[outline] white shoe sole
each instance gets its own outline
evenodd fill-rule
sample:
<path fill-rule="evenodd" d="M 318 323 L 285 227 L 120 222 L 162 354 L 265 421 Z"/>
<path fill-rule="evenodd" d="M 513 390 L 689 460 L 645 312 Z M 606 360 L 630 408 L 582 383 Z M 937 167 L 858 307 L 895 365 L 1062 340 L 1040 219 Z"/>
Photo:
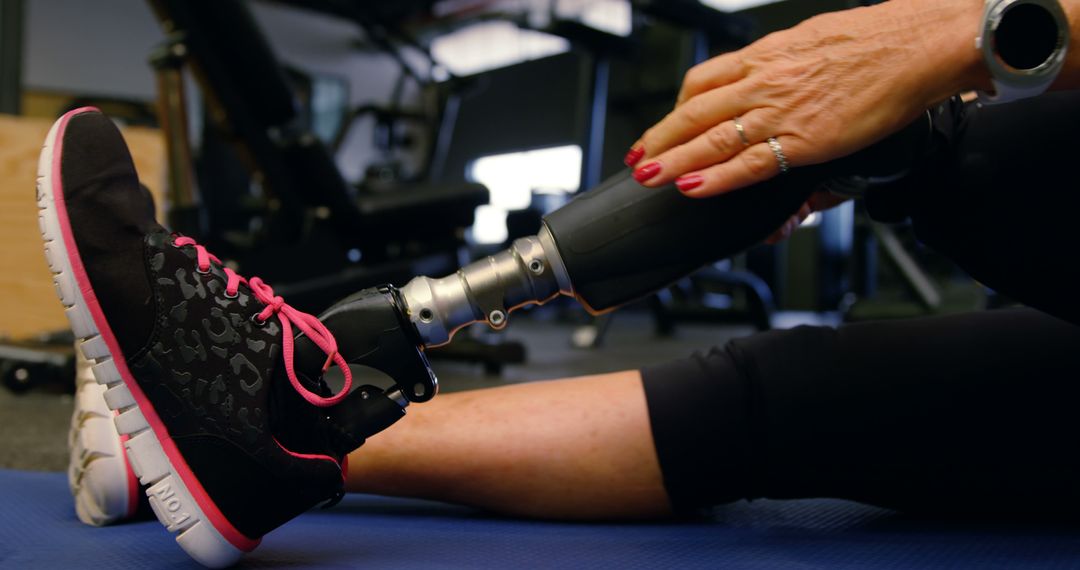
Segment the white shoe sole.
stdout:
<path fill-rule="evenodd" d="M 122 440 L 113 420 L 115 413 L 109 409 L 104 399 L 106 387 L 97 383 L 90 368 L 91 363 L 76 350 L 76 383 L 75 404 L 68 436 L 69 459 L 68 474 L 69 487 L 74 498 L 77 516 L 83 523 L 94 526 L 101 526 L 131 518 L 138 507 L 138 482 L 128 463 Z"/>
<path fill-rule="evenodd" d="M 59 165 L 54 163 L 54 155 L 61 153 L 63 132 L 68 120 L 75 115 L 93 109 L 79 109 L 66 114 L 53 125 L 44 144 L 38 165 L 37 196 L 40 229 L 45 243 L 45 252 L 58 294 L 83 356 L 93 363 L 92 370 L 98 384 L 105 387 L 103 398 L 109 409 L 119 412 L 114 421 L 118 432 L 129 438 L 124 444 L 131 467 L 141 483 L 149 487 L 146 492 L 154 513 L 168 531 L 175 534 L 177 543 L 195 560 L 208 567 L 219 568 L 234 564 L 243 554 L 257 546 L 259 541 L 244 536 L 231 525 L 209 498 L 182 458 L 157 415 L 128 371 L 116 341 L 102 313 L 77 255 L 74 245 L 62 206 L 56 202 L 60 191 Z"/>

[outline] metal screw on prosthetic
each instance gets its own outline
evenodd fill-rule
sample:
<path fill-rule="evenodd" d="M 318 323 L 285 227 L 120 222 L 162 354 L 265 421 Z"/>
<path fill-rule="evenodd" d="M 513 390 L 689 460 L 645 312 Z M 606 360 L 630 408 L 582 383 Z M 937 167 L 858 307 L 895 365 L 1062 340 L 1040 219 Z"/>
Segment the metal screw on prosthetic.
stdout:
<path fill-rule="evenodd" d="M 436 347 L 448 343 L 456 331 L 469 324 L 482 321 L 498 331 L 507 325 L 509 313 L 523 306 L 544 303 L 561 294 L 571 295 L 569 279 L 549 232 L 544 227 L 538 235 L 518 239 L 508 249 L 469 264 L 450 276 L 435 279 L 421 276 L 413 279 L 400 290 L 409 319 L 426 347 Z"/>

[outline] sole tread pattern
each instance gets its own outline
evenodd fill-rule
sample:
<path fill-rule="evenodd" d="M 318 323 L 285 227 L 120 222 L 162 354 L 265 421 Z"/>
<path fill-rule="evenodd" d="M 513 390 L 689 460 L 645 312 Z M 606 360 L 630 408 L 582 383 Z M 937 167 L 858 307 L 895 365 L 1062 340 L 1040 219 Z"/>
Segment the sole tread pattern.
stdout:
<path fill-rule="evenodd" d="M 69 488 L 75 501 L 76 512 L 80 520 L 89 525 L 98 526 L 109 524 L 128 515 L 133 507 L 129 484 L 129 470 L 122 445 L 113 423 L 113 413 L 108 408 L 103 397 L 105 387 L 98 384 L 92 374 L 87 361 L 79 357 L 76 368 L 76 387 L 75 402 L 68 434 L 69 463 L 67 472 Z"/>

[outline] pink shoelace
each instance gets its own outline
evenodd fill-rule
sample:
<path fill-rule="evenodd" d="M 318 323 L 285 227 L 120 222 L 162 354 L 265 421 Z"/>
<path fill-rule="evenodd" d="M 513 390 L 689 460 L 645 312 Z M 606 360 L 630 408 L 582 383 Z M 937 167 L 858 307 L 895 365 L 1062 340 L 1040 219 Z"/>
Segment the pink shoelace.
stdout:
<path fill-rule="evenodd" d="M 240 276 L 223 264 L 219 259 L 189 237 L 177 236 L 174 242 L 175 247 L 194 246 L 197 254 L 197 266 L 199 273 L 209 273 L 211 261 L 219 263 L 227 277 L 225 293 L 226 297 L 237 297 L 239 284 L 245 284 L 250 288 L 255 298 L 266 306 L 255 318 L 260 324 L 276 314 L 281 322 L 283 333 L 283 356 L 288 377 L 295 390 L 307 401 L 315 406 L 326 407 L 336 404 L 348 395 L 352 381 L 351 372 L 345 360 L 338 352 L 336 340 L 328 329 L 315 316 L 300 311 L 285 303 L 282 297 L 274 295 L 273 289 L 256 276 L 249 280 Z M 300 383 L 294 369 L 293 325 L 310 338 L 328 357 L 323 367 L 323 373 L 334 363 L 341 369 L 345 379 L 344 387 L 335 396 L 323 397 L 311 391 Z"/>

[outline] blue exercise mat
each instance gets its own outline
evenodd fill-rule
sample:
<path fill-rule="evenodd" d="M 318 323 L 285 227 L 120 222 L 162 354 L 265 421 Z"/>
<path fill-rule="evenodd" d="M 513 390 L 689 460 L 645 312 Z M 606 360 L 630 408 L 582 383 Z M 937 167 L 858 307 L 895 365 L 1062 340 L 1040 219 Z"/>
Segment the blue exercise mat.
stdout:
<path fill-rule="evenodd" d="M 849 502 L 829 500 L 744 502 L 719 509 L 710 521 L 690 523 L 588 524 L 545 522 L 499 518 L 470 509 L 431 502 L 352 495 L 332 509 L 309 512 L 265 537 L 261 546 L 243 560 L 240 568 L 610 568 L 615 569 L 656 568 L 1080 568 L 1080 528 L 1071 526 L 929 522 Z M 76 519 L 63 474 L 0 470 L 0 568 L 197 568 L 155 520 L 101 528 L 88 528 Z"/>

